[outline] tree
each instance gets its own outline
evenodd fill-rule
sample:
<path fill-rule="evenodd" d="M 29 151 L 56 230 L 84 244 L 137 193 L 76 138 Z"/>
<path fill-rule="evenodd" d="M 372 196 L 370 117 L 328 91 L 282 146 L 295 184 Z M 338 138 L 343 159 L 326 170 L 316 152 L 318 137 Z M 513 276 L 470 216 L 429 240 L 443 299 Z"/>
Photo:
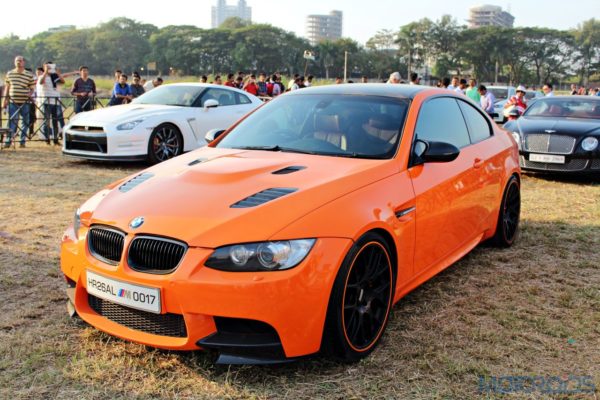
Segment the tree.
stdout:
<path fill-rule="evenodd" d="M 413 70 L 421 67 L 429 56 L 433 51 L 430 41 L 430 37 L 432 28 L 432 24 L 431 20 L 425 18 L 418 21 L 410 23 L 401 27 L 397 33 L 396 42 L 399 47 L 399 53 L 401 57 L 405 57 L 406 65 L 406 70 L 401 72 L 408 76 Z"/>
<path fill-rule="evenodd" d="M 380 79 L 390 72 L 398 69 L 399 46 L 396 42 L 396 33 L 390 30 L 383 30 L 379 31 L 371 38 L 366 42 L 366 49 L 363 53 L 364 57 L 362 61 L 364 74 L 375 75 Z"/>
<path fill-rule="evenodd" d="M 580 24 L 576 30 L 572 34 L 578 49 L 579 59 L 579 80 L 581 84 L 587 84 L 589 78 L 592 74 L 600 72 L 600 22 L 593 18 Z"/>

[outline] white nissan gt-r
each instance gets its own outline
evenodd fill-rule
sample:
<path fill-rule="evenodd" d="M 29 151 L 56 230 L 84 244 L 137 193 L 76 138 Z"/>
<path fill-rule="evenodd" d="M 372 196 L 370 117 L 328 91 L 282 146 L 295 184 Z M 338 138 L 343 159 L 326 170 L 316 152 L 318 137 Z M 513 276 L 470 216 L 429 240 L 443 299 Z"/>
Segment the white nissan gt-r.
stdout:
<path fill-rule="evenodd" d="M 96 160 L 127 161 L 147 160 L 153 163 L 161 162 L 206 144 L 205 134 L 212 129 L 225 129 L 263 103 L 260 99 L 246 92 L 226 86 L 196 83 L 178 83 L 160 86 L 133 100 L 130 104 L 109 107 L 75 115 L 64 128 L 63 154 L 72 157 Z"/>

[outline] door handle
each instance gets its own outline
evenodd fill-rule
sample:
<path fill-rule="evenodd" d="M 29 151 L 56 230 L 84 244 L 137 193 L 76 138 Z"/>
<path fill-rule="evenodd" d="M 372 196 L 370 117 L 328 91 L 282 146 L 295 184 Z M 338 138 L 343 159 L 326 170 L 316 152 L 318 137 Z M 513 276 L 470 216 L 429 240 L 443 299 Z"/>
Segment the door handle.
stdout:
<path fill-rule="evenodd" d="M 473 163 L 473 167 L 477 169 L 483 166 L 484 162 L 485 161 L 479 158 L 475 158 L 474 162 Z"/>

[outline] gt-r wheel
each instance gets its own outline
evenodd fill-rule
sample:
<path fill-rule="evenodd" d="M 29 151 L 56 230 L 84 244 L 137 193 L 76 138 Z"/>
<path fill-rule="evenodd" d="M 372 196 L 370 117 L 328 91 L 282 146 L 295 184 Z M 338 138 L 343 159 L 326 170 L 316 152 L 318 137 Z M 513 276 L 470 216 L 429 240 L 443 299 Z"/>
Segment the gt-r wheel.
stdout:
<path fill-rule="evenodd" d="M 148 158 L 150 163 L 154 164 L 162 162 L 181 154 L 183 151 L 183 138 L 178 128 L 171 124 L 161 124 L 154 129 L 150 137 L 148 147 Z"/>
<path fill-rule="evenodd" d="M 518 235 L 519 222 L 520 216 L 520 206 L 521 202 L 520 193 L 520 185 L 516 176 L 512 176 L 509 180 L 505 188 L 500 208 L 496 231 L 491 241 L 495 245 L 499 247 L 510 247 L 515 241 Z"/>
<path fill-rule="evenodd" d="M 395 278 L 394 270 L 391 260 L 389 248 L 384 239 L 376 233 L 367 233 L 356 242 L 346 256 L 336 277 L 329 302 L 322 347 L 322 351 L 343 361 L 351 362 L 357 361 L 371 353 L 378 343 L 386 327 L 392 306 Z"/>

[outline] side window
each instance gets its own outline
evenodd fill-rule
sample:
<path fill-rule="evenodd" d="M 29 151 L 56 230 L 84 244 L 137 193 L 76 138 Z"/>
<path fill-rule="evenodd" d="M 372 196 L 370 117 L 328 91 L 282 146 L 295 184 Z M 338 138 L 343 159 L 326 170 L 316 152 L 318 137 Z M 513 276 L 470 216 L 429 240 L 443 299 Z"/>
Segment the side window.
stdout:
<path fill-rule="evenodd" d="M 476 143 L 486 139 L 492 135 L 492 131 L 488 121 L 483 115 L 472 106 L 462 101 L 457 101 L 462 111 L 467 124 L 472 143 Z"/>
<path fill-rule="evenodd" d="M 470 144 L 469 134 L 462 114 L 456 100 L 452 98 L 435 98 L 425 103 L 420 110 L 416 126 L 415 132 L 419 139 L 430 141 L 444 142 L 452 144 L 460 149 Z"/>
<path fill-rule="evenodd" d="M 234 97 L 235 93 L 229 90 L 213 88 L 208 88 L 202 96 L 202 100 L 200 106 L 203 107 L 205 102 L 210 99 L 218 100 L 220 106 L 236 105 Z"/>
<path fill-rule="evenodd" d="M 236 104 L 249 104 L 251 103 L 250 99 L 246 96 L 242 94 L 238 93 L 235 93 L 236 99 Z"/>

